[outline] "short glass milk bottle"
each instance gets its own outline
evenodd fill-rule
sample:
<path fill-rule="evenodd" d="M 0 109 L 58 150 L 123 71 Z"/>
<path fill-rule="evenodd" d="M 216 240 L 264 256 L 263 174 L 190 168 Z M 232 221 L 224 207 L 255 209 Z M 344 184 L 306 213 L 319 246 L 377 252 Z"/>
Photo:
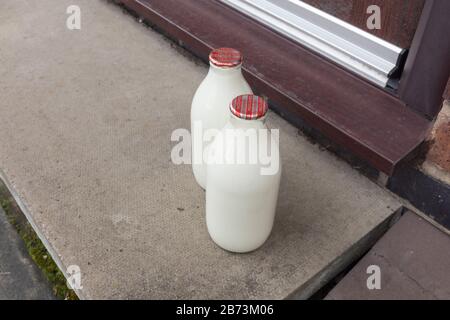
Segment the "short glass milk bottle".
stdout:
<path fill-rule="evenodd" d="M 230 108 L 231 114 L 228 122 L 222 130 L 216 136 L 212 144 L 208 147 L 206 203 L 206 219 L 208 231 L 214 242 L 227 251 L 242 253 L 253 251 L 262 245 L 270 235 L 273 225 L 277 202 L 281 173 L 281 161 L 279 153 L 278 130 L 269 130 L 264 123 L 265 116 L 268 109 L 267 101 L 260 97 L 252 95 L 244 95 L 236 98 L 231 102 Z"/>
<path fill-rule="evenodd" d="M 243 59 L 240 52 L 231 48 L 220 48 L 212 51 L 209 57 L 210 63 L 210 68 L 206 77 L 197 90 L 193 99 L 191 111 L 192 164 L 193 172 L 198 184 L 204 189 L 206 185 L 206 169 L 204 153 L 205 148 L 211 141 L 213 137 L 203 134 L 208 131 L 212 132 L 210 129 L 220 130 L 226 123 L 229 117 L 229 104 L 232 99 L 239 95 L 246 94 L 251 94 L 252 90 L 242 74 L 241 68 Z M 210 139 L 210 141 L 204 141 Z"/>

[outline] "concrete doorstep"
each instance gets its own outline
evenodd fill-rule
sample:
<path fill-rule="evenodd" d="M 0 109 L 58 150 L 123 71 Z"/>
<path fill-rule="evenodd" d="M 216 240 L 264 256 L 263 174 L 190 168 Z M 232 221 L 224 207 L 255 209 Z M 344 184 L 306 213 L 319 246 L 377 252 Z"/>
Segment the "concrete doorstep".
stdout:
<path fill-rule="evenodd" d="M 196 88 L 207 72 L 206 66 L 179 50 L 160 35 L 139 24 L 115 5 L 103 1 L 79 0 L 82 21 L 81 30 L 68 30 L 66 9 L 73 1 L 0 1 L 0 14 L 0 167 L 5 181 L 56 262 L 67 275 L 73 270 L 80 270 L 78 294 L 83 299 L 263 299 L 308 298 L 360 255 L 387 229 L 402 207 L 391 195 L 361 175 L 347 164 L 307 140 L 295 128 L 271 112 L 267 121 L 270 128 L 280 128 L 281 152 L 284 168 L 275 224 L 271 237 L 262 248 L 249 254 L 233 254 L 223 251 L 210 240 L 205 225 L 204 193 L 195 183 L 189 165 L 173 165 L 170 155 L 174 143 L 169 140 L 174 129 L 189 128 L 190 103 Z"/>
<path fill-rule="evenodd" d="M 402 217 L 343 279 L 329 294 L 325 299 L 334 300 L 350 299 L 355 300 L 446 300 L 450 300 L 450 278 L 448 274 L 450 267 L 450 237 L 445 233 L 439 230 L 422 218 L 408 210 Z"/>

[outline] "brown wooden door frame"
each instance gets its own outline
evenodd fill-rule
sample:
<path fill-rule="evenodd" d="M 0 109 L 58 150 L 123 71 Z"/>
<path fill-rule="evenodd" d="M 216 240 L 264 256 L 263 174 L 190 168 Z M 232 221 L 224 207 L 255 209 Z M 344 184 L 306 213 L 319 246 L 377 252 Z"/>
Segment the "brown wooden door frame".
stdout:
<path fill-rule="evenodd" d="M 421 17 L 400 82 L 398 93 L 399 98 L 406 103 L 406 105 L 417 111 L 429 119 L 435 118 L 441 109 L 443 100 L 444 93 L 450 73 L 450 0 L 426 0 L 425 5 Z"/>

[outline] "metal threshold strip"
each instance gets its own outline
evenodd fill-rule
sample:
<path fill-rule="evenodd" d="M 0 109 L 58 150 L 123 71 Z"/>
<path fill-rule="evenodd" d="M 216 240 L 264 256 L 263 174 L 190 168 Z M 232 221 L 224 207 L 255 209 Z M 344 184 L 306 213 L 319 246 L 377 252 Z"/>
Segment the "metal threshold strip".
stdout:
<path fill-rule="evenodd" d="M 336 63 L 350 70 L 378 86 L 386 87 L 391 76 L 398 68 L 404 50 L 394 45 L 337 18 L 298 0 L 219 0 L 222 2 L 266 25 L 287 37 L 332 60 Z"/>

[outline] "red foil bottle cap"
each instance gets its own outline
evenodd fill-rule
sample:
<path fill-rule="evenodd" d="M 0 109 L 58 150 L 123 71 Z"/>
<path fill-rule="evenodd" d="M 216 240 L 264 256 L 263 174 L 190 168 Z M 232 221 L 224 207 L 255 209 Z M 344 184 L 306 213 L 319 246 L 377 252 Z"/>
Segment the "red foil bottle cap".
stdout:
<path fill-rule="evenodd" d="M 247 120 L 255 120 L 261 118 L 265 116 L 268 110 L 268 105 L 267 100 L 261 97 L 254 95 L 248 94 L 250 95 L 242 95 L 237 97 L 231 102 L 230 107 L 232 114 L 239 118 Z"/>
<path fill-rule="evenodd" d="M 232 48 L 219 48 L 212 51 L 209 56 L 209 60 L 213 65 L 224 68 L 231 68 L 239 66 L 242 62 L 243 58 L 241 53 L 237 50 Z"/>

